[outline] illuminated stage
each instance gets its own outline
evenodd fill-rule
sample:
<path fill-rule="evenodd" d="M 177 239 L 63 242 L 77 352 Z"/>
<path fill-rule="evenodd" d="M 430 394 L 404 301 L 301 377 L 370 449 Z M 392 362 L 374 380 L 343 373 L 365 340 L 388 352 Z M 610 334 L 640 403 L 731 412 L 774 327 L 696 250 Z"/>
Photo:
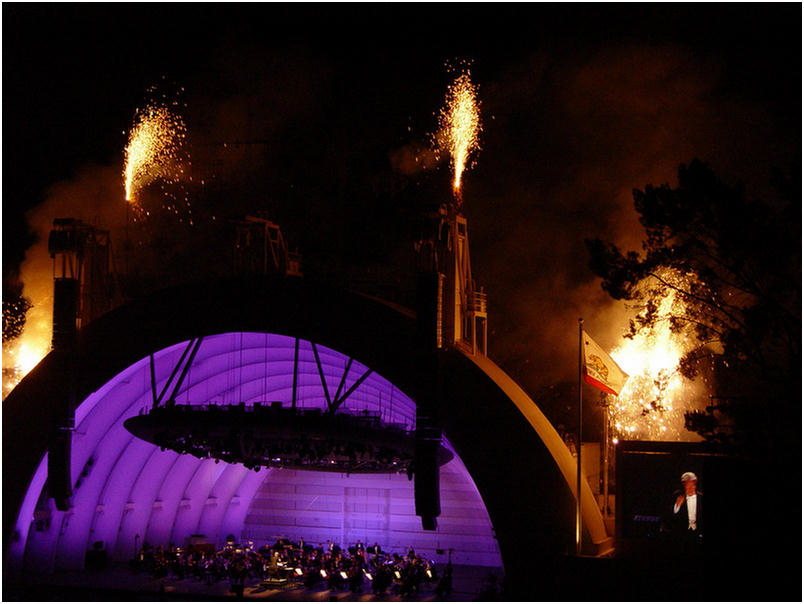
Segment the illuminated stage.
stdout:
<path fill-rule="evenodd" d="M 446 553 L 453 564 L 504 570 L 511 595 L 530 589 L 533 563 L 561 556 L 571 542 L 574 490 L 579 487 L 588 554 L 607 552 L 612 542 L 587 482 L 575 483 L 576 462 L 552 425 L 523 390 L 487 356 L 487 295 L 471 278 L 467 221 L 455 200 L 431 216 L 433 236 L 417 243 L 417 311 L 306 279 L 277 260 L 278 275 L 247 273 L 240 277 L 178 286 L 127 303 L 77 328 L 82 245 L 54 247 L 58 266 L 80 268 L 57 277 L 53 351 L 17 386 L 4 403 L 4 455 L 19 460 L 4 473 L 4 538 L 7 576 L 23 576 L 33 568 L 48 574 L 85 567 L 97 559 L 126 562 L 144 548 L 201 545 L 215 552 L 225 542 L 269 544 L 283 537 L 315 546 L 375 544 L 388 553 L 412 550 L 431 561 Z M 254 219 L 263 232 L 263 259 L 272 241 L 267 222 Z"/>
<path fill-rule="evenodd" d="M 160 417 L 174 409 L 183 420 L 202 409 L 191 401 L 244 401 L 242 415 L 255 430 L 259 429 L 256 418 L 264 416 L 268 425 L 276 428 L 280 417 L 288 422 L 305 418 L 323 424 L 321 410 L 328 407 L 311 342 L 300 341 L 294 372 L 295 338 L 273 334 L 231 333 L 204 338 L 173 408 L 159 408 L 150 416 L 137 414 L 151 402 L 150 357 L 132 365 L 87 399 L 76 411 L 76 435 L 71 446 L 76 478 L 71 513 L 62 515 L 55 509 L 38 507 L 39 517 L 51 516 L 46 526 L 28 532 L 25 562 L 46 568 L 82 565 L 86 543 L 101 541 L 112 559 L 125 560 L 133 557 L 136 544 L 183 543 L 190 534 L 202 535 L 217 545 L 230 533 L 259 542 L 272 542 L 276 535 L 305 539 L 309 543 L 381 543 L 385 549 L 402 551 L 411 545 L 435 558 L 437 549 L 454 549 L 454 562 L 502 566 L 484 505 L 465 467 L 443 446 L 444 477 L 442 522 L 436 532 L 422 531 L 413 506 L 413 485 L 401 460 L 395 473 L 385 466 L 380 473 L 345 473 L 356 465 L 342 467 L 334 477 L 304 469 L 297 456 L 296 465 L 270 461 L 283 469 L 219 462 L 214 456 L 181 454 L 136 437 L 122 426 Z M 341 413 L 355 413 L 357 422 L 332 424 L 330 438 L 345 439 L 344 425 L 358 432 L 364 411 L 396 427 L 392 434 L 401 439 L 397 449 L 411 445 L 404 430 L 413 428 L 416 408 L 411 399 L 381 376 L 373 372 L 341 402 Z M 347 388 L 368 371 L 364 365 L 326 347 L 316 347 L 329 391 L 335 393 L 341 380 Z M 157 390 L 165 388 L 188 343 L 180 343 L 154 354 Z M 296 377 L 297 413 L 280 413 L 274 408 L 261 409 L 253 401 L 290 399 L 294 373 Z M 240 407 L 215 409 L 219 424 L 228 433 L 233 427 L 229 420 Z M 38 496 L 33 485 L 25 501 L 35 504 Z M 324 463 L 345 464 L 333 456 L 322 458 Z M 310 434 L 283 426 L 288 435 Z M 163 423 L 169 430 L 178 428 L 176 420 Z M 208 436 L 215 426 L 204 426 Z M 47 468 L 42 462 L 39 477 Z"/>
<path fill-rule="evenodd" d="M 438 530 L 424 531 L 414 506 L 414 486 L 404 471 L 392 474 L 353 474 L 242 466 L 167 450 L 133 436 L 122 424 L 150 408 L 171 377 L 189 341 L 205 336 L 175 398 L 176 406 L 215 402 L 230 404 L 282 401 L 283 409 L 292 407 L 295 363 L 297 410 L 326 409 L 366 375 L 340 406 L 360 418 L 364 412 L 410 431 L 417 416 L 411 393 L 417 392 L 416 328 L 410 315 L 377 301 L 303 280 L 274 277 L 182 286 L 124 306 L 96 320 L 82 332 L 83 353 L 79 358 L 78 405 L 69 460 L 71 508 L 59 511 L 43 491 L 48 473 L 45 426 L 57 421 L 48 408 L 33 404 L 66 392 L 70 377 L 57 370 L 59 359 L 51 354 L 4 402 L 4 453 L 19 463 L 7 465 L 4 478 L 7 550 L 6 576 L 26 568 L 57 569 L 81 568 L 90 546 L 100 541 L 112 560 L 126 561 L 145 540 L 153 544 L 181 544 L 192 534 L 218 544 L 229 534 L 259 542 L 280 535 L 305 538 L 311 543 L 364 541 L 394 552 L 411 546 L 437 560 L 437 551 L 453 548 L 453 563 L 505 568 L 506 576 L 529 584 L 532 555 L 559 555 L 571 541 L 573 457 L 533 402 L 486 357 L 453 352 L 442 355 L 441 366 L 449 379 L 442 398 L 443 448 L 455 455 L 441 470 Z M 585 513 L 599 513 L 590 493 L 584 493 Z M 594 515 L 587 520 L 596 540 Z M 157 385 L 151 381 L 151 353 Z M 294 363 L 296 338 L 299 342 L 298 361 Z"/>

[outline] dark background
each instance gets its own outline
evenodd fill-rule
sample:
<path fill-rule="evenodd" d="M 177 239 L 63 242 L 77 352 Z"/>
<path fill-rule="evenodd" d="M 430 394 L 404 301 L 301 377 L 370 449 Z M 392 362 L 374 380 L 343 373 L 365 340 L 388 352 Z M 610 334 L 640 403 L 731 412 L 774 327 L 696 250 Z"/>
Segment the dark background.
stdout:
<path fill-rule="evenodd" d="M 605 347 L 611 347 L 627 327 L 625 308 L 609 299 L 588 269 L 584 238 L 597 236 L 637 249 L 642 235 L 632 206 L 631 189 L 675 181 L 677 166 L 699 156 L 729 183 L 744 183 L 752 195 L 769 196 L 771 169 L 801 165 L 801 6 L 797 4 L 639 5 L 254 5 L 74 5 L 4 4 L 3 9 L 3 298 L 20 294 L 19 266 L 27 249 L 58 215 L 97 219 L 120 240 L 124 211 L 121 173 L 127 133 L 149 87 L 181 92 L 195 184 L 187 185 L 194 225 L 160 211 L 159 190 L 147 191 L 141 200 L 155 211 L 151 224 L 132 233 L 141 248 L 140 269 L 162 282 L 225 272 L 230 263 L 231 235 L 220 219 L 233 212 L 266 213 L 304 255 L 305 273 L 411 303 L 413 253 L 421 213 L 449 198 L 448 166 L 435 162 L 426 149 L 452 75 L 444 64 L 468 59 L 479 91 L 484 129 L 475 167 L 464 176 L 465 211 L 469 220 L 474 277 L 490 293 L 490 355 L 539 399 L 554 422 L 570 421 L 576 358 L 576 319 L 585 316 L 587 329 Z"/>

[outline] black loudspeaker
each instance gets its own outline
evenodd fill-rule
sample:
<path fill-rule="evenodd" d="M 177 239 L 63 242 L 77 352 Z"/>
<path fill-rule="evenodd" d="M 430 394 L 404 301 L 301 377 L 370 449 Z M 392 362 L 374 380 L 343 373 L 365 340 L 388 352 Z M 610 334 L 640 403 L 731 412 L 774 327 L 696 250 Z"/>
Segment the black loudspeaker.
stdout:
<path fill-rule="evenodd" d="M 424 530 L 436 530 L 437 518 L 440 514 L 440 493 L 439 468 L 437 457 L 441 439 L 441 432 L 437 425 L 440 390 L 438 349 L 442 344 L 442 319 L 441 315 L 443 302 L 442 277 L 438 272 L 435 250 L 432 246 L 420 250 L 420 271 L 417 276 L 417 327 L 419 343 L 417 352 L 416 395 L 417 408 L 415 452 L 413 464 L 415 509 Z"/>
<path fill-rule="evenodd" d="M 436 347 L 437 339 L 440 334 L 439 317 L 441 298 L 441 283 L 439 274 L 434 272 L 427 272 L 417 274 L 416 306 L 417 314 L 417 328 L 422 341 L 426 343 L 428 347 Z"/>
<path fill-rule="evenodd" d="M 88 570 L 102 570 L 108 566 L 108 558 L 106 550 L 102 549 L 93 549 L 86 552 L 85 563 L 85 568 Z"/>
<path fill-rule="evenodd" d="M 416 514 L 421 517 L 423 530 L 437 530 L 437 518 L 440 514 L 440 475 L 437 460 L 437 453 L 440 442 L 440 431 L 432 428 L 419 428 L 417 431 L 414 467 L 414 491 Z"/>
<path fill-rule="evenodd" d="M 71 432 L 59 430 L 52 439 L 48 451 L 48 472 L 47 485 L 48 493 L 53 499 L 57 509 L 61 511 L 66 511 L 70 508 L 72 491 L 70 476 L 70 442 Z"/>
<path fill-rule="evenodd" d="M 52 344 L 55 349 L 63 349 L 70 346 L 75 342 L 77 331 L 76 321 L 78 314 L 78 310 L 80 286 L 76 279 L 68 278 L 57 278 L 54 282 L 54 292 L 53 313 Z"/>

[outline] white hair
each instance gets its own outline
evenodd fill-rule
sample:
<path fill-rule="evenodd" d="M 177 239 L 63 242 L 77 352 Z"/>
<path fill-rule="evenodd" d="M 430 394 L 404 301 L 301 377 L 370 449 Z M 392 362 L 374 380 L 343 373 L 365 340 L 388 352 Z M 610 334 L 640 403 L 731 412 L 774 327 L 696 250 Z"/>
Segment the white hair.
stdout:
<path fill-rule="evenodd" d="M 692 472 L 686 472 L 682 474 L 681 478 L 681 482 L 693 481 L 697 481 L 697 476 Z"/>

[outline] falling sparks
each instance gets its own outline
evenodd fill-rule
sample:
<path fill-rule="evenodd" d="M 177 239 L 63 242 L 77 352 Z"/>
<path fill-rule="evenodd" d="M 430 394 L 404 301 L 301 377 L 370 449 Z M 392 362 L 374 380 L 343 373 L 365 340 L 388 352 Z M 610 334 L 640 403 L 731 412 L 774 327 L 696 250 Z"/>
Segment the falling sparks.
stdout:
<path fill-rule="evenodd" d="M 439 150 L 449 155 L 454 175 L 453 182 L 453 191 L 456 198 L 460 201 L 463 172 L 472 165 L 469 163 L 472 152 L 479 149 L 479 134 L 482 129 L 476 86 L 471 82 L 470 75 L 468 71 L 457 77 L 453 83 L 449 86 L 444 107 L 439 114 L 439 130 L 436 139 Z"/>
<path fill-rule="evenodd" d="M 27 316 L 18 336 L 3 341 L 2 378 L 2 394 L 3 400 L 10 393 L 28 372 L 36 366 L 39 362 L 50 350 L 52 303 L 52 292 L 41 292 L 34 288 L 27 288 L 34 301 L 30 308 L 26 305 L 12 311 L 20 317 Z"/>
<path fill-rule="evenodd" d="M 3 400 L 32 368 L 50 351 L 49 340 L 21 336 L 11 342 L 3 345 Z"/>
<path fill-rule="evenodd" d="M 25 323 L 25 316 L 31 305 L 27 299 L 19 297 L 16 300 L 7 298 L 2 300 L 3 324 L 3 341 L 17 337 L 22 333 Z"/>
<path fill-rule="evenodd" d="M 125 197 L 135 222 L 146 219 L 154 213 L 155 208 L 143 205 L 145 189 L 157 182 L 161 190 L 158 194 L 162 210 L 191 225 L 193 221 L 189 197 L 182 184 L 191 180 L 189 156 L 186 150 L 187 130 L 180 113 L 179 91 L 172 95 L 158 92 L 154 86 L 148 92 L 149 101 L 143 109 L 137 111 L 125 150 L 125 166 L 123 170 Z M 39 241 L 26 252 L 26 258 L 21 269 L 24 296 L 30 303 L 30 308 L 14 310 L 15 315 L 25 316 L 25 322 L 15 334 L 4 334 L 3 351 L 3 399 L 50 350 L 52 333 L 53 293 L 53 262 L 47 250 L 47 238 L 54 216 L 46 205 L 36 226 Z M 72 201 L 59 206 L 59 216 L 74 211 L 79 214 L 84 210 L 81 205 Z"/>
<path fill-rule="evenodd" d="M 136 204 L 138 194 L 143 188 L 157 180 L 161 181 L 162 193 L 171 200 L 165 204 L 165 209 L 176 214 L 183 210 L 189 211 L 189 199 L 185 193 L 180 200 L 166 190 L 165 186 L 178 183 L 189 178 L 189 161 L 184 145 L 187 135 L 187 130 L 184 122 L 178 111 L 180 104 L 177 100 L 168 103 L 167 96 L 163 95 L 161 101 L 149 103 L 144 109 L 137 111 L 134 126 L 129 133 L 128 143 L 125 149 L 125 167 L 123 172 L 126 201 Z M 147 216 L 148 212 L 140 208 L 140 214 Z"/>
<path fill-rule="evenodd" d="M 670 327 L 670 317 L 684 313 L 684 301 L 679 294 L 671 292 L 660 301 L 658 309 L 659 320 L 652 327 L 643 327 L 632 339 L 625 339 L 610 355 L 631 376 L 618 397 L 614 398 L 609 410 L 615 436 L 628 439 L 653 440 L 689 440 L 696 437 L 684 429 L 684 413 L 701 406 L 705 387 L 699 382 L 692 382 L 684 378 L 679 370 L 680 361 L 686 353 L 698 346 L 697 342 L 683 332 L 674 332 Z"/>

